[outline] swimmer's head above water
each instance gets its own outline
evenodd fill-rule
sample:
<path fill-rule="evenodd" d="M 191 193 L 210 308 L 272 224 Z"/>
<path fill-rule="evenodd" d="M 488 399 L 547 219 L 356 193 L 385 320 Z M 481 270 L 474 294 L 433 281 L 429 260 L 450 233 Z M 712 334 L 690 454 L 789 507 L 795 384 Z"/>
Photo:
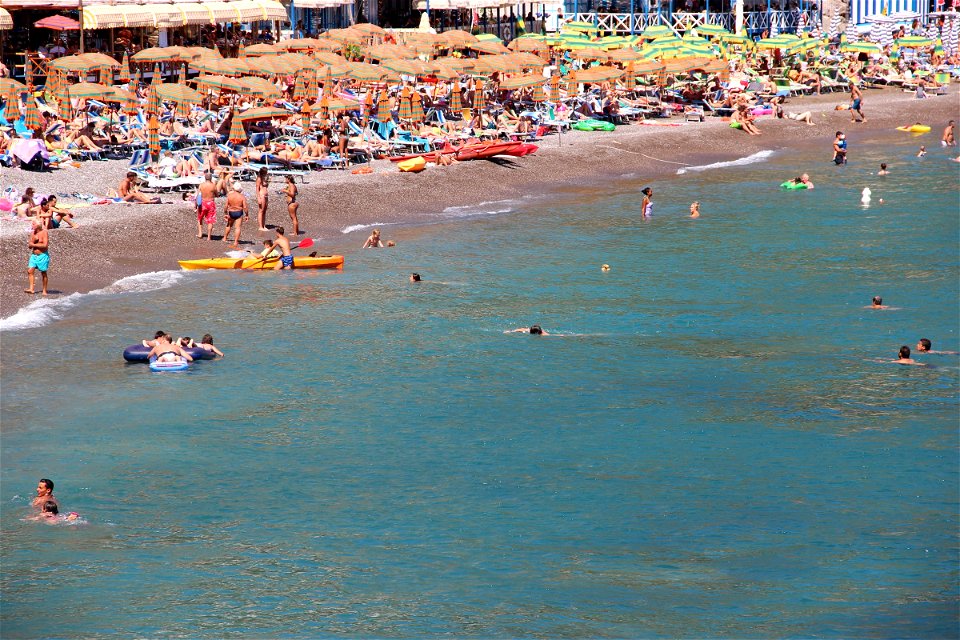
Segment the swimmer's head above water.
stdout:
<path fill-rule="evenodd" d="M 530 334 L 535 335 L 541 335 L 544 333 L 540 325 L 535 325 L 530 326 L 529 332 Z"/>
<path fill-rule="evenodd" d="M 874 296 L 872 299 L 872 305 L 875 306 L 882 306 L 883 302 L 882 297 L 878 296 Z"/>
<path fill-rule="evenodd" d="M 922 352 L 929 352 L 932 347 L 932 343 L 929 339 L 921 338 L 918 343 L 916 347 L 917 351 Z"/>
<path fill-rule="evenodd" d="M 410 281 L 413 282 L 419 282 L 421 281 L 421 277 L 419 273 L 413 272 L 415 273 L 411 273 L 410 277 Z"/>

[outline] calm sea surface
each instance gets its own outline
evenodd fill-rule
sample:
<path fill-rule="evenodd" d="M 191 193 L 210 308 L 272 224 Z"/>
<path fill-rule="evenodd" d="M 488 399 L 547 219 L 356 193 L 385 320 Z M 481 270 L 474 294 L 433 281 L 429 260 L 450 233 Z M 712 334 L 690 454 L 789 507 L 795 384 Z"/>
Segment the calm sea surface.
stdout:
<path fill-rule="evenodd" d="M 2 333 L 2 600 L 0 626 L 4 638 L 95 637 L 225 638 L 240 637 L 956 637 L 958 632 L 958 356 L 920 355 L 929 368 L 891 365 L 898 348 L 930 337 L 935 349 L 959 351 L 958 168 L 938 146 L 903 136 L 868 145 L 852 137 L 850 166 L 835 168 L 824 158 L 780 153 L 761 163 L 691 172 L 654 183 L 654 219 L 638 219 L 641 177 L 518 203 L 506 214 L 448 212 L 434 225 L 383 228 L 396 249 L 360 252 L 365 230 L 325 242 L 347 258 L 343 273 L 187 273 L 166 289 L 81 296 L 44 326 Z M 158 329 L 197 337 L 209 331 L 228 356 L 176 375 L 122 362 L 121 349 Z M 23 520 L 38 477 L 54 478 L 62 508 L 82 513 L 82 526 L 48 526 Z M 818 188 L 807 192 L 781 192 L 778 183 L 807 170 Z M 554 335 L 544 337 L 503 333 L 534 322 Z M 875 294 L 896 310 L 864 309 Z M 701 220 L 686 214 L 692 200 L 703 203 Z M 892 176 L 873 176 L 880 161 L 891 163 Z M 927 159 L 914 158 L 919 141 L 932 148 Z M 871 207 L 859 203 L 863 187 L 873 190 Z M 425 278 L 418 286 L 406 281 L 413 270 Z"/>

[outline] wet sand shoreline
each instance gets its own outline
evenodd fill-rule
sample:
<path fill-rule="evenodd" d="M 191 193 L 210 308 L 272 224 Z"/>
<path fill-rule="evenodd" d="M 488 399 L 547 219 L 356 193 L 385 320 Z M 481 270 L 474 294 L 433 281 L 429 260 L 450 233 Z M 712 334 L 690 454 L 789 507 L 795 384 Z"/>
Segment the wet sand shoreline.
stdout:
<path fill-rule="evenodd" d="M 732 129 L 718 118 L 677 126 L 628 125 L 611 132 L 572 132 L 539 141 L 540 150 L 532 156 L 460 163 L 449 167 L 431 166 L 421 174 L 400 174 L 391 161 L 374 161 L 371 175 L 353 175 L 348 171 L 312 172 L 300 189 L 302 237 L 313 237 L 322 253 L 348 254 L 358 250 L 364 238 L 340 232 L 351 225 L 388 224 L 419 224 L 450 219 L 441 213 L 449 207 L 472 207 L 481 203 L 520 199 L 526 195 L 546 197 L 570 187 L 594 186 L 599 189 L 631 175 L 653 180 L 675 174 L 680 166 L 735 160 L 761 151 L 816 146 L 828 154 L 835 130 L 844 129 L 854 145 L 876 131 L 890 132 L 897 126 L 919 121 L 934 127 L 918 144 L 934 147 L 947 120 L 959 118 L 960 107 L 955 86 L 948 95 L 916 101 L 911 94 L 893 90 L 871 91 L 866 94 L 867 123 L 851 125 L 847 111 L 834 111 L 834 105 L 848 103 L 848 95 L 840 93 L 790 99 L 787 111 L 813 111 L 814 126 L 763 116 L 758 123 L 763 135 L 750 136 Z M 127 276 L 155 271 L 179 269 L 176 260 L 221 255 L 228 247 L 218 239 L 223 229 L 222 198 L 218 198 L 218 219 L 213 242 L 196 239 L 194 210 L 176 194 L 164 196 L 164 205 L 107 205 L 76 210 L 79 228 L 51 231 L 50 297 L 99 289 Z M 126 161 L 88 162 L 77 169 L 62 169 L 47 175 L 3 168 L 0 185 L 17 187 L 21 191 L 32 184 L 39 192 L 70 192 L 81 185 L 87 193 L 101 194 L 117 184 L 126 171 Z M 0 265 L 0 315 L 7 317 L 37 298 L 21 292 L 26 284 L 26 224 L 4 220 L 0 227 L 0 244 L 4 257 Z M 252 185 L 246 182 L 244 190 L 251 202 L 251 220 L 244 224 L 243 248 L 255 248 L 268 233 L 256 233 Z M 268 224 L 290 227 L 284 200 L 275 192 L 282 184 L 273 181 Z"/>

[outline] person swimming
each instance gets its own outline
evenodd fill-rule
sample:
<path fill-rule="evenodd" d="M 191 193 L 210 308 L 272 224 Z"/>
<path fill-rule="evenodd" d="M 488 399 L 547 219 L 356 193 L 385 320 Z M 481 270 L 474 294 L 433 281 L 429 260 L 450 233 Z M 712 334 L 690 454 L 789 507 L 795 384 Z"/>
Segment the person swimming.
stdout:
<path fill-rule="evenodd" d="M 411 273 L 410 278 L 410 282 L 416 283 L 417 282 L 421 282 L 421 277 L 419 273 L 413 272 L 415 273 Z"/>
<path fill-rule="evenodd" d="M 880 171 L 878 171 L 877 175 L 880 176 L 888 175 L 889 173 L 886 163 L 881 163 L 880 167 Z"/>
<path fill-rule="evenodd" d="M 932 341 L 926 338 L 921 338 L 915 347 L 917 352 L 930 354 L 949 355 L 957 355 L 959 352 L 951 351 L 936 351 L 932 350 Z"/>
<path fill-rule="evenodd" d="M 886 305 L 883 305 L 883 300 L 881 296 L 874 296 L 871 303 L 870 307 L 866 308 L 879 309 L 886 309 L 890 308 Z"/>
<path fill-rule="evenodd" d="M 919 363 L 911 358 L 911 351 L 909 347 L 903 344 L 899 350 L 898 355 L 898 359 L 893 361 L 894 363 L 906 365 L 926 366 L 922 363 Z"/>
<path fill-rule="evenodd" d="M 511 330 L 505 331 L 505 333 L 526 333 L 532 335 L 550 335 L 548 332 L 544 331 L 540 325 L 535 324 L 528 327 L 523 327 Z"/>

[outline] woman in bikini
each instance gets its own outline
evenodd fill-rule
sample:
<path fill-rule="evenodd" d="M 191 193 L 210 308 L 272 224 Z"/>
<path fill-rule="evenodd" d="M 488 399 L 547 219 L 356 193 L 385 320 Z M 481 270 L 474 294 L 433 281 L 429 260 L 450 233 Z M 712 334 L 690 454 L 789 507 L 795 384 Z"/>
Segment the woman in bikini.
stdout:
<path fill-rule="evenodd" d="M 256 191 L 258 206 L 258 225 L 260 231 L 266 231 L 266 217 L 268 205 L 268 193 L 269 177 L 267 167 L 261 167 L 258 172 L 256 182 Z"/>
<path fill-rule="evenodd" d="M 286 175 L 286 184 L 284 189 L 284 193 L 287 199 L 288 211 L 290 217 L 293 225 L 293 235 L 299 235 L 300 233 L 297 212 L 298 214 L 299 204 L 296 200 L 298 194 L 298 190 L 294 182 L 294 177 L 291 175 Z"/>

